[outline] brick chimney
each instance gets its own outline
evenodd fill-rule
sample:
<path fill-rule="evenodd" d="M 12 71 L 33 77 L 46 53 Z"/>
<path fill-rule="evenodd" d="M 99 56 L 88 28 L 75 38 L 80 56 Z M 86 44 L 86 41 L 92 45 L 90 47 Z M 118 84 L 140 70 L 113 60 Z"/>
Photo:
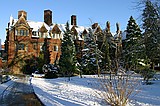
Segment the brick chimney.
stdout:
<path fill-rule="evenodd" d="M 49 25 L 52 25 L 52 11 L 50 10 L 44 10 L 44 21 L 47 25 L 51 26 Z"/>
<path fill-rule="evenodd" d="M 72 15 L 71 18 L 71 25 L 76 26 L 77 26 L 76 17 L 76 15 Z"/>
<path fill-rule="evenodd" d="M 26 12 L 23 10 L 19 11 L 18 12 L 18 19 L 23 15 L 26 20 L 27 20 L 27 12 Z"/>

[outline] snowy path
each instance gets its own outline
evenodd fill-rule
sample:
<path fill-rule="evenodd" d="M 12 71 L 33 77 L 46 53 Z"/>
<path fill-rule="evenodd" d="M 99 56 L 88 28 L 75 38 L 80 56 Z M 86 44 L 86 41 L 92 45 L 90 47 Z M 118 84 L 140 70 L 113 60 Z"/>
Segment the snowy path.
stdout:
<path fill-rule="evenodd" d="M 29 79 L 31 78 L 27 77 L 22 77 L 24 78 L 20 78 L 16 80 L 6 88 L 2 94 L 1 93 L 0 102 L 1 106 L 42 106 L 41 102 L 38 100 L 34 93 L 34 91 L 32 87 L 29 82 Z"/>

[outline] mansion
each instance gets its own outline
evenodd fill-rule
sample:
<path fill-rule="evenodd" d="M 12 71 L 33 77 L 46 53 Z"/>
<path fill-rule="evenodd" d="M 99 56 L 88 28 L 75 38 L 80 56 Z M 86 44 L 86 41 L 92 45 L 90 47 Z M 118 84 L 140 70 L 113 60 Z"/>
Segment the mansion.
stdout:
<path fill-rule="evenodd" d="M 11 66 L 11 71 L 13 71 L 13 73 L 20 73 L 21 68 L 23 64 L 17 59 L 25 59 L 33 57 L 39 57 L 41 50 L 42 52 L 42 47 L 44 43 L 46 37 L 49 43 L 50 59 L 50 63 L 53 64 L 58 56 L 58 60 L 59 59 L 62 51 L 61 50 L 61 39 L 63 39 L 64 31 L 66 30 L 65 28 L 65 24 L 58 24 L 52 23 L 52 11 L 50 10 L 44 10 L 44 21 L 42 22 L 38 22 L 27 20 L 27 12 L 23 11 L 18 11 L 18 19 L 15 19 L 11 16 L 6 30 L 6 34 L 5 49 L 7 53 L 7 64 L 13 64 L 12 68 Z M 70 29 L 74 36 L 73 39 L 74 40 L 77 53 L 77 56 L 81 55 L 80 54 L 80 49 L 82 49 L 84 42 L 85 35 L 89 33 L 88 28 L 89 27 L 79 26 L 77 24 L 77 20 L 75 15 L 72 15 L 71 18 Z M 94 23 L 91 27 L 92 30 L 94 34 L 98 33 L 102 33 L 103 30 L 102 30 L 98 24 L 99 23 Z M 108 36 L 113 36 L 110 32 L 110 25 L 108 24 L 105 26 L 109 29 L 108 32 Z M 102 43 L 104 37 L 98 36 L 98 39 L 99 43 Z M 121 30 L 120 32 L 119 27 L 117 24 L 117 32 L 118 36 L 117 37 L 121 34 Z"/>

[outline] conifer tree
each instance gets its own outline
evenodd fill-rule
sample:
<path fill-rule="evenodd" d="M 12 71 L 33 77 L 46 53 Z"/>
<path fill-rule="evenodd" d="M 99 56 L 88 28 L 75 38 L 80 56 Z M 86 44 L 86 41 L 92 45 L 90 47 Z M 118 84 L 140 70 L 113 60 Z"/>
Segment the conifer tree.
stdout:
<path fill-rule="evenodd" d="M 154 64 L 158 61 L 159 61 L 160 55 L 160 32 L 158 27 L 158 23 L 159 17 L 157 8 L 153 4 L 150 0 L 147 0 L 145 3 L 145 7 L 142 14 L 143 27 L 144 31 L 143 35 L 144 37 L 145 51 L 146 55 L 150 61 L 151 64 L 152 62 L 152 68 L 154 68 Z"/>
<path fill-rule="evenodd" d="M 66 26 L 66 31 L 64 31 L 64 36 L 62 42 L 61 48 L 62 54 L 61 54 L 59 62 L 60 70 L 64 75 L 64 76 L 68 76 L 70 81 L 70 77 L 78 70 L 76 65 L 77 63 L 76 55 L 75 50 L 75 48 L 74 41 L 73 41 L 71 32 L 69 28 L 69 24 L 67 21 Z"/>
<path fill-rule="evenodd" d="M 141 31 L 134 18 L 131 16 L 129 20 L 127 25 L 126 36 L 124 47 L 124 51 L 125 63 L 128 67 L 129 68 L 133 67 L 131 68 L 135 69 L 137 64 L 138 64 L 138 59 L 140 58 L 140 54 L 139 56 L 141 50 L 140 41 L 142 37 Z"/>
<path fill-rule="evenodd" d="M 47 38 L 45 38 L 44 41 L 44 43 L 42 47 L 44 59 L 44 63 L 47 64 L 51 63 L 50 62 L 50 54 L 49 47 L 49 43 Z"/>
<path fill-rule="evenodd" d="M 101 58 L 101 54 L 100 56 L 101 51 L 99 50 L 98 45 L 96 41 L 97 39 L 96 40 L 96 35 L 94 35 L 91 29 L 89 29 L 89 33 L 90 34 L 86 35 L 86 37 L 84 41 L 84 46 L 82 60 L 82 65 L 84 74 L 97 74 L 97 72 L 99 76 L 100 71 L 99 67 L 99 63 Z"/>

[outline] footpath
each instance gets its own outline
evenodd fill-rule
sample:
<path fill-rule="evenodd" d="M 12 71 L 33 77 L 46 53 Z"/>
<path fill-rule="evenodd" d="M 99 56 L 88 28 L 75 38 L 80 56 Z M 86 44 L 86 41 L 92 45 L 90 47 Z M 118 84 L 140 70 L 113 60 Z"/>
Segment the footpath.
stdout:
<path fill-rule="evenodd" d="M 0 85 L 1 86 L 0 93 L 1 94 L 0 97 L 0 102 L 1 106 L 43 106 L 42 102 L 41 102 L 35 94 L 32 86 L 30 83 L 30 77 L 28 76 L 29 77 L 25 76 L 27 77 L 20 77 L 14 80 L 12 80 L 8 82 L 1 84 Z"/>

